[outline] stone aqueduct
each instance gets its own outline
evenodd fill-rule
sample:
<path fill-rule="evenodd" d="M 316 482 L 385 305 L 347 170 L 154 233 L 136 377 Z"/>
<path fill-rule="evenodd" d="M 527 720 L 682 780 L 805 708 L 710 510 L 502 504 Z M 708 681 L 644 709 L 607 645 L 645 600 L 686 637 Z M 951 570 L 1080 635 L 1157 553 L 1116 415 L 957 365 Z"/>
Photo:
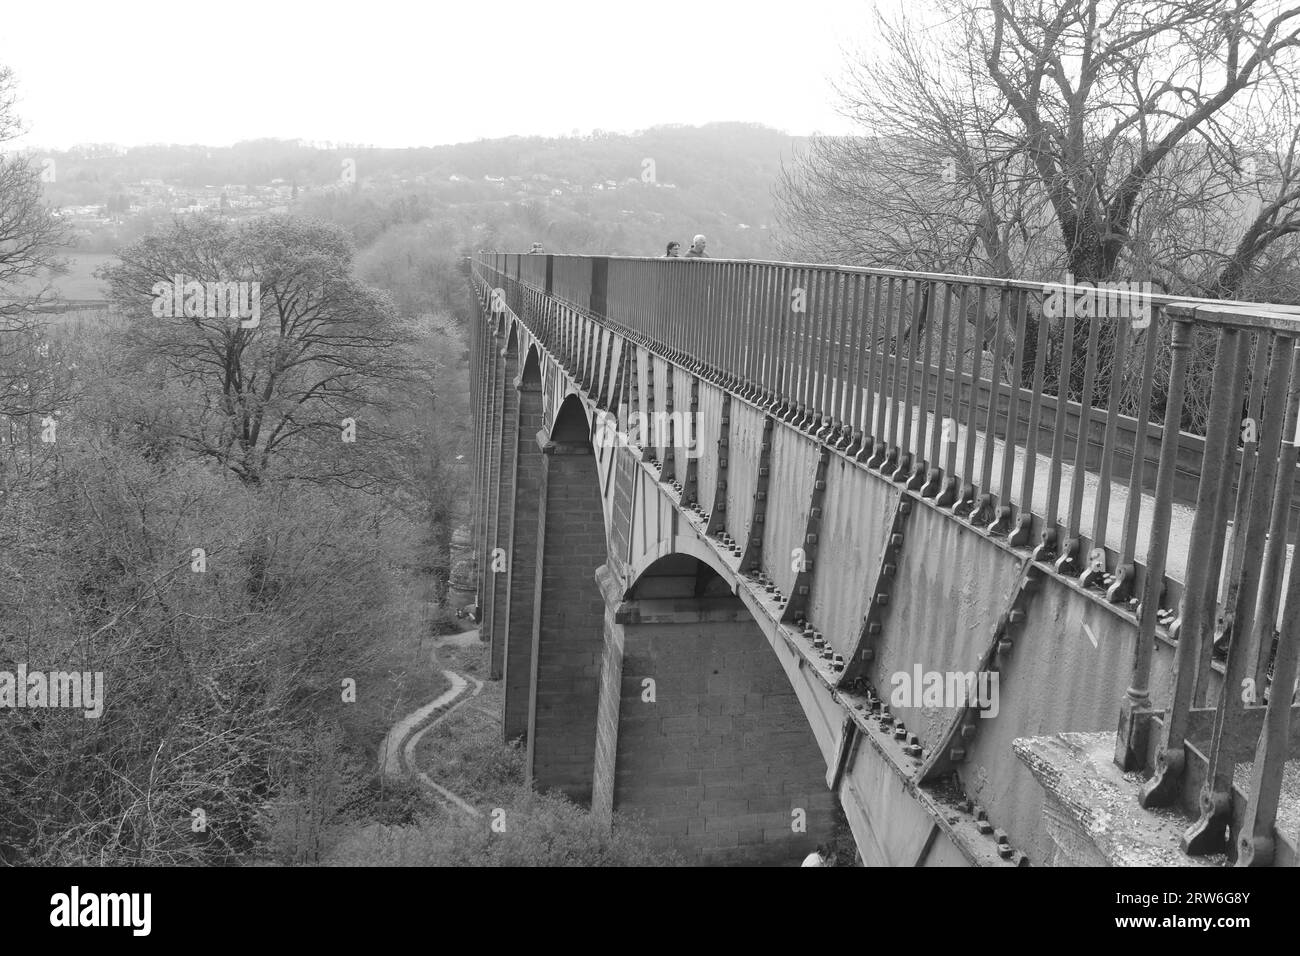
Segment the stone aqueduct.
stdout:
<path fill-rule="evenodd" d="M 1123 323 L 1111 346 L 1148 377 L 1168 357 L 1170 383 L 1188 375 L 1188 341 L 1209 328 L 1221 352 L 1206 430 L 1180 434 L 1181 388 L 1132 410 L 1115 375 L 1110 403 L 1077 400 L 1050 377 L 1076 339 L 1095 351 L 1105 326 L 1084 320 L 1055 339 L 1038 306 L 1046 290 L 1032 284 L 770 263 L 482 254 L 469 267 L 482 311 L 472 330 L 471 364 L 477 420 L 475 543 L 484 640 L 491 640 L 491 677 L 504 679 L 504 736 L 526 740 L 528 778 L 537 789 L 558 788 L 606 820 L 613 810 L 640 812 L 658 841 L 701 863 L 791 863 L 832 834 L 840 810 L 866 865 L 1029 865 L 1123 860 L 1064 784 L 1090 738 L 1122 767 L 1155 775 L 1143 802 L 1179 806 L 1194 827 L 1201 790 L 1219 794 L 1222 768 L 1255 767 L 1262 782 L 1228 780 L 1228 801 L 1199 816 L 1232 839 L 1264 833 L 1256 862 L 1294 864 L 1296 839 L 1283 785 L 1269 812 L 1270 775 L 1295 751 L 1291 706 L 1236 703 L 1217 689 L 1258 664 L 1294 671 L 1294 651 L 1259 651 L 1276 620 L 1284 649 L 1296 645 L 1281 612 L 1291 584 L 1275 545 L 1288 534 L 1295 449 L 1281 427 L 1295 428 L 1293 316 L 1275 306 L 1214 313 L 1207 304 L 1160 300 L 1149 330 Z M 890 697 L 899 674 L 996 673 L 998 705 Z M 1234 587 L 1216 612 L 1236 610 L 1238 656 L 1211 655 L 1216 614 L 1195 589 L 1221 577 Z M 1259 404 L 1264 435 L 1241 447 L 1232 424 L 1231 395 Z M 1222 520 L 1246 489 L 1255 495 L 1237 542 L 1225 544 Z M 1079 395 L 1096 395 L 1104 372 L 1089 354 Z M 1173 841 L 1162 862 L 1199 861 Z"/>

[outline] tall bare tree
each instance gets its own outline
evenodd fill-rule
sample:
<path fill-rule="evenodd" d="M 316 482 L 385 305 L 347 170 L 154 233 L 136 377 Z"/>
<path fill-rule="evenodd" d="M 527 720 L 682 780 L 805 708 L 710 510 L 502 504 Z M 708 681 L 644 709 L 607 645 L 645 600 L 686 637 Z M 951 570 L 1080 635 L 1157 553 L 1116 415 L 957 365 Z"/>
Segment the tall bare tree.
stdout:
<path fill-rule="evenodd" d="M 361 283 L 352 272 L 353 243 L 344 229 L 319 221 L 271 217 L 234 225 L 211 217 L 176 221 L 170 229 L 149 236 L 120 252 L 120 262 L 104 270 L 111 296 L 130 317 L 129 337 L 139 366 L 135 381 L 172 389 L 181 398 L 169 419 L 150 425 L 187 451 L 221 464 L 245 483 L 256 484 L 271 475 L 369 488 L 389 469 L 388 445 L 403 438 L 386 425 L 394 391 L 414 375 L 405 346 L 407 334 L 388 295 Z M 156 308 L 160 296 L 169 296 L 177 284 L 244 283 L 261 304 L 258 318 L 233 314 L 229 302 L 203 292 L 179 310 L 175 301 Z"/>
<path fill-rule="evenodd" d="M 0 332 L 24 331 L 32 326 L 33 309 L 49 294 L 48 271 L 60 265 L 57 256 L 58 247 L 66 242 L 65 231 L 42 197 L 42 175 L 53 168 L 35 163 L 30 155 L 20 152 L 0 153 Z M 15 109 L 16 83 L 11 68 L 0 66 L 0 146 L 14 140 L 24 131 Z"/>
<path fill-rule="evenodd" d="M 1243 0 L 964 0 L 922 20 L 880 17 L 881 54 L 854 61 L 841 88 L 844 112 L 864 128 L 860 139 L 822 140 L 784 172 L 778 191 L 790 244 L 852 261 L 1055 279 L 1064 271 L 1094 281 L 1118 275 L 1153 279 L 1183 291 L 1240 297 L 1265 273 L 1275 289 L 1279 264 L 1294 264 L 1294 236 L 1300 225 L 1300 196 L 1295 134 L 1300 7 Z"/>
<path fill-rule="evenodd" d="M 49 276 L 61 267 L 57 252 L 67 240 L 65 230 L 42 196 L 42 175 L 53 168 L 36 162 L 23 152 L 0 153 L 0 496 L 17 476 L 39 471 L 52 451 L 52 443 L 38 440 L 44 422 L 66 402 L 69 384 L 50 342 L 42 336 L 39 308 L 50 295 Z M 10 68 L 0 65 L 0 146 L 13 140 L 24 131 L 15 110 L 16 81 Z"/>

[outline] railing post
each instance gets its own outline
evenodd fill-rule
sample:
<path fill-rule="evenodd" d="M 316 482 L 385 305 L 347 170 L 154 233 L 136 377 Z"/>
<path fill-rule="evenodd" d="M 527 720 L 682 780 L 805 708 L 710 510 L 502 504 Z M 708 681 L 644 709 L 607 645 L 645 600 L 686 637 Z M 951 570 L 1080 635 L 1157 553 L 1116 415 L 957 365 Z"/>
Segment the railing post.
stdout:
<path fill-rule="evenodd" d="M 1223 681 L 1215 709 L 1206 778 L 1199 798 L 1200 818 L 1185 833 L 1182 847 L 1191 855 L 1225 850 L 1225 833 L 1230 815 L 1235 766 L 1249 755 L 1245 742 L 1239 739 L 1247 705 L 1241 689 L 1248 669 L 1253 676 L 1253 661 L 1247 658 L 1256 625 L 1256 610 L 1265 537 L 1268 526 L 1287 402 L 1292 342 L 1288 337 L 1258 334 L 1256 369 L 1264 367 L 1270 337 L 1273 345 L 1267 399 L 1263 399 L 1262 375 L 1251 385 L 1263 401 L 1261 425 L 1251 488 L 1239 488 L 1239 497 L 1250 494 L 1245 527 L 1234 526 L 1234 547 L 1241 555 L 1242 572 L 1236 593 L 1225 610 L 1231 625 Z M 1288 696 L 1291 685 L 1274 686 L 1270 697 Z M 1273 622 L 1269 619 L 1266 630 L 1271 639 Z"/>
<path fill-rule="evenodd" d="M 1160 744 L 1157 749 L 1154 774 L 1143 786 L 1138 800 L 1145 809 L 1174 804 L 1178 799 L 1186 763 L 1185 742 L 1202 642 L 1213 639 L 1213 603 L 1207 610 L 1207 596 L 1212 603 L 1217 595 L 1218 562 L 1214 560 L 1215 538 L 1222 539 L 1215 527 L 1221 488 L 1227 481 L 1227 468 L 1232 456 L 1226 454 L 1230 435 L 1235 435 L 1235 416 L 1239 415 L 1238 387 L 1242 332 L 1226 325 L 1220 331 L 1215 363 L 1203 457 L 1188 555 L 1186 580 L 1179 617 L 1180 623 Z"/>
<path fill-rule="evenodd" d="M 1274 829 L 1285 767 L 1290 753 L 1289 745 L 1293 710 L 1289 690 L 1294 686 L 1300 661 L 1300 574 L 1293 571 L 1288 580 L 1285 609 L 1282 614 L 1270 694 L 1253 760 L 1247 808 L 1238 837 L 1236 866 L 1266 866 L 1272 864 L 1275 850 Z M 1285 550 L 1285 527 L 1296 458 L 1295 411 L 1295 385 L 1290 389 L 1280 465 L 1282 478 L 1277 487 L 1287 486 L 1287 493 L 1277 495 L 1274 502 L 1273 529 L 1281 528 L 1282 540 L 1275 543 L 1279 553 Z M 1261 604 L 1268 612 L 1266 634 L 1271 631 L 1275 605 L 1270 592 L 1267 600 L 1261 594 Z M 1268 659 L 1268 642 L 1264 641 L 1258 650 L 1257 675 L 1262 675 Z M 1272 562 L 1265 560 L 1266 574 Z"/>
<path fill-rule="evenodd" d="M 1151 713 L 1149 682 L 1157 616 L 1162 602 L 1172 511 L 1173 492 L 1187 369 L 1192 339 L 1192 325 L 1186 321 L 1172 321 L 1171 326 L 1171 369 L 1158 467 L 1143 591 L 1130 685 L 1121 703 L 1114 761 L 1124 770 L 1133 770 L 1144 766 L 1147 755 Z"/>

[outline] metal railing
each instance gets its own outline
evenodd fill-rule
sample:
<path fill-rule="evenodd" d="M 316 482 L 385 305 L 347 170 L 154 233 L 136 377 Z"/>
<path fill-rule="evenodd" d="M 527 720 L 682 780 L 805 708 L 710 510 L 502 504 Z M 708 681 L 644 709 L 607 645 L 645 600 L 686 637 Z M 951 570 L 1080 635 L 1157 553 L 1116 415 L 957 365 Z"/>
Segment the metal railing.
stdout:
<path fill-rule="evenodd" d="M 1300 529 L 1300 501 L 1294 501 L 1300 385 L 1296 370 L 1300 307 L 1186 299 L 1145 292 L 874 269 L 773 262 L 482 254 L 472 267 L 485 308 L 494 293 L 564 360 L 590 369 L 591 330 L 607 327 L 705 378 L 1013 545 L 1033 548 L 1033 557 L 1133 614 L 1139 633 L 1130 690 L 1123 704 L 1117 760 L 1128 767 L 1151 762 L 1146 733 L 1156 732 L 1153 780 L 1142 797 L 1150 805 L 1176 802 L 1174 779 L 1201 753 L 1207 783 L 1193 853 L 1211 849 L 1236 764 L 1254 760 L 1250 812 L 1239 853 L 1257 862 L 1267 858 L 1289 731 L 1300 624 L 1300 573 L 1285 577 L 1289 544 Z M 1149 685 L 1156 634 L 1177 642 L 1174 682 L 1163 718 L 1153 718 Z M 1217 636 L 1226 691 L 1209 700 Z M 1267 708 L 1232 691 L 1249 678 L 1263 700 L 1272 675 Z"/>

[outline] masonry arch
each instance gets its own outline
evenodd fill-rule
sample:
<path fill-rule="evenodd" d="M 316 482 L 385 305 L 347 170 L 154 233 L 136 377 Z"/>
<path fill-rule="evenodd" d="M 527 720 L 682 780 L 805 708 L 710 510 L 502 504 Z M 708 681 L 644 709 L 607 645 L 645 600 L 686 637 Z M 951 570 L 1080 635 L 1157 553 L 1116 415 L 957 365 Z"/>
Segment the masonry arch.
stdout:
<path fill-rule="evenodd" d="M 570 391 L 564 398 L 550 427 L 550 437 L 552 441 L 576 444 L 591 443 L 591 423 L 583 401 L 577 391 Z"/>
<path fill-rule="evenodd" d="M 691 554 L 676 552 L 659 557 L 644 568 L 606 616 L 593 806 L 597 812 L 630 811 L 642 817 L 657 844 L 674 848 L 690 861 L 703 864 L 793 864 L 830 837 L 835 827 L 835 800 L 825 781 L 826 764 L 796 695 L 756 620 L 715 567 Z"/>
<path fill-rule="evenodd" d="M 521 366 L 520 375 L 521 379 L 527 379 L 536 383 L 540 392 L 541 378 L 539 348 L 535 342 L 529 342 Z"/>

